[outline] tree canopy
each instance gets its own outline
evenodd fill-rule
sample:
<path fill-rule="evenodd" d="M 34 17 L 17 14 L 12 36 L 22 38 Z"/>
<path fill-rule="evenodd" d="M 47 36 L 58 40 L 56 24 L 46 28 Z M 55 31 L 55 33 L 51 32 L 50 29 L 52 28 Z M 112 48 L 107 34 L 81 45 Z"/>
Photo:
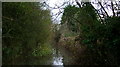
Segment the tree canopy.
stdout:
<path fill-rule="evenodd" d="M 81 62 L 84 66 L 84 64 L 94 65 L 92 64 L 102 65 L 100 64 L 109 65 L 119 65 L 119 60 L 118 60 L 120 57 L 118 57 L 119 52 L 118 45 L 120 42 L 120 36 L 119 38 L 120 32 L 120 27 L 118 27 L 120 23 L 119 24 L 120 18 L 118 15 L 114 15 L 114 13 L 113 12 L 113 16 L 109 16 L 106 11 L 105 13 L 107 13 L 103 16 L 105 17 L 101 17 L 101 13 L 98 13 L 98 9 L 97 11 L 90 2 L 83 2 L 81 6 L 79 5 L 81 7 L 77 7 L 70 5 L 69 5 L 64 8 L 64 12 L 62 16 L 62 25 L 66 23 L 71 31 L 80 33 L 79 34 L 79 36 L 80 46 L 81 44 L 87 47 L 84 58 Z M 104 8 L 101 3 L 99 3 L 104 11 L 105 11 Z M 92 60 L 87 60 L 90 59 Z M 84 61 L 86 62 L 83 62 Z M 90 62 L 92 63 L 89 63 Z"/>
<path fill-rule="evenodd" d="M 17 2 L 13 3 L 11 2 L 9 3 L 3 3 L 2 6 L 3 10 L 2 11 L 3 13 L 2 17 L 3 21 L 2 25 L 3 23 L 2 29 L 3 29 L 2 33 L 3 53 L 3 65 L 6 64 L 10 64 L 14 65 L 19 64 L 30 64 L 33 63 L 29 60 L 32 59 L 34 57 L 45 55 L 47 54 L 46 52 L 42 53 L 38 53 L 43 50 L 39 48 L 45 44 L 49 44 L 50 42 L 51 27 L 51 21 L 50 12 L 51 11 L 42 9 L 42 3 L 32 2 Z M 46 50 L 47 52 L 49 51 L 47 50 Z M 48 46 L 47 48 L 49 48 Z M 21 59 L 23 60 L 20 60 Z"/>

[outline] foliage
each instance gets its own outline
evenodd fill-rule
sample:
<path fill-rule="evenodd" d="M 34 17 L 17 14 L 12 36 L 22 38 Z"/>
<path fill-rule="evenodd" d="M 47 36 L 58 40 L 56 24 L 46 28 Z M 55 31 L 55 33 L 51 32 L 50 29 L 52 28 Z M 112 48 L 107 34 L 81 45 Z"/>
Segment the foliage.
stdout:
<path fill-rule="evenodd" d="M 79 10 L 79 8 L 74 5 L 75 6 L 68 5 L 68 6 L 64 8 L 64 12 L 62 17 L 61 24 L 62 24 L 66 23 L 68 26 L 68 28 L 74 32 L 77 32 L 78 28 L 77 30 L 78 24 L 74 23 L 77 21 L 75 19 L 74 21 L 74 16 Z"/>
<path fill-rule="evenodd" d="M 73 11 L 74 6 L 70 6 L 70 5 L 65 8 L 64 13 L 62 17 L 62 24 L 65 24 L 66 20 L 69 24 L 66 24 L 70 27 L 71 26 L 76 27 L 75 30 L 79 31 L 79 38 L 80 44 L 81 44 L 87 47 L 87 48 L 83 55 L 85 55 L 78 60 L 81 61 L 80 64 L 84 65 L 88 64 L 86 65 L 102 65 L 100 64 L 105 65 L 119 65 L 119 61 L 120 57 L 118 56 L 119 52 L 119 48 L 118 46 L 120 43 L 120 36 L 119 38 L 120 33 L 120 29 L 119 24 L 120 26 L 119 20 L 120 22 L 120 17 L 116 16 L 117 17 L 112 16 L 114 17 L 109 17 L 102 19 L 103 21 L 102 23 L 98 17 L 98 15 L 99 15 L 95 9 L 90 3 L 86 2 L 81 8 L 77 8 L 76 6 L 76 10 L 74 9 Z M 70 23 L 78 24 L 77 25 L 79 26 L 75 26 Z M 72 28 L 71 28 L 69 29 L 72 30 L 74 29 Z"/>
<path fill-rule="evenodd" d="M 47 42 L 49 43 L 50 36 L 51 32 L 50 28 L 51 26 L 51 21 L 50 12 L 51 11 L 42 9 L 42 4 L 35 2 L 26 2 L 28 3 L 21 2 L 11 3 L 13 2 L 9 3 L 3 3 L 2 5 L 3 11 L 2 9 L 3 15 L 2 20 L 3 18 L 2 35 L 3 51 L 3 65 L 7 65 L 8 64 L 12 65 L 17 64 L 30 64 L 29 60 L 33 58 L 31 57 L 37 57 L 31 53 L 33 53 L 35 49 L 39 50 L 43 52 L 43 53 L 41 54 L 46 55 L 44 51 L 49 51 L 49 49 L 47 50 L 41 50 L 37 47 L 39 47 Z M 48 43 L 47 45 L 49 45 Z M 39 53 L 41 53 L 40 51 Z"/>

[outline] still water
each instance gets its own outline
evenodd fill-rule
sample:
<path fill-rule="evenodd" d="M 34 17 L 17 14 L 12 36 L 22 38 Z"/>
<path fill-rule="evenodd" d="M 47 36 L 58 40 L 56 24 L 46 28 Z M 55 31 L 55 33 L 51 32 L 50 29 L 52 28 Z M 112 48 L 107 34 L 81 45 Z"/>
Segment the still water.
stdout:
<path fill-rule="evenodd" d="M 76 56 L 75 58 L 74 55 L 69 52 L 66 52 L 68 51 L 62 48 L 55 48 L 53 49 L 52 50 L 52 55 L 48 55 L 48 58 L 42 58 L 45 59 L 40 61 L 43 62 L 39 64 L 48 65 L 53 65 L 51 66 L 56 67 L 56 66 L 59 67 L 57 66 L 64 67 L 66 65 L 72 65 L 76 62 L 75 61 Z"/>
<path fill-rule="evenodd" d="M 55 65 L 59 65 L 63 67 L 63 57 L 60 52 L 60 51 L 57 50 L 59 49 L 53 49 L 53 59 L 52 64 Z"/>

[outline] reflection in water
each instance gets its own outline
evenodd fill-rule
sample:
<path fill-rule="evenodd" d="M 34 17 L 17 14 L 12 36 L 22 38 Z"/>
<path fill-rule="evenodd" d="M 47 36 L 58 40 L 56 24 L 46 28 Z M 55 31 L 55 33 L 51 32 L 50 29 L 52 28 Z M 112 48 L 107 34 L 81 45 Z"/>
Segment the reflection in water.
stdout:
<path fill-rule="evenodd" d="M 61 65 L 59 66 L 63 67 L 63 58 L 59 51 L 57 50 L 59 49 L 53 49 L 53 65 Z"/>
<path fill-rule="evenodd" d="M 62 61 L 63 57 L 53 57 L 53 61 L 54 59 L 53 64 L 54 65 L 63 65 Z"/>

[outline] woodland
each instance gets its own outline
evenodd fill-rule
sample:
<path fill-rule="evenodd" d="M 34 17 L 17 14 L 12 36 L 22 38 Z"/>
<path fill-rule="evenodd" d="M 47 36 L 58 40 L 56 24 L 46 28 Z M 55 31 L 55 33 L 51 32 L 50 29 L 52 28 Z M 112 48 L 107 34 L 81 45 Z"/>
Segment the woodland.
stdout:
<path fill-rule="evenodd" d="M 120 42 L 120 1 L 114 2 L 110 1 L 106 2 L 101 2 L 97 1 L 96 3 L 90 2 L 81 2 L 77 0 L 75 0 L 76 5 L 72 4 L 74 3 L 68 3 L 71 1 L 65 1 L 61 6 L 55 7 L 49 7 L 49 5 L 45 2 L 41 3 L 37 2 L 2 2 L 2 65 L 53 65 L 51 64 L 53 63 L 48 61 L 51 60 L 53 56 L 53 50 L 61 51 L 59 52 L 64 56 L 63 60 L 63 65 L 80 65 L 84 66 L 89 65 L 96 65 L 111 66 L 115 66 L 119 67 L 120 65 L 120 55 L 119 57 L 120 51 L 120 46 L 119 48 Z M 62 14 L 60 24 L 54 23 L 53 18 L 52 20 L 51 9 L 49 8 L 56 9 L 63 9 L 63 11 L 55 14 L 59 16 L 59 13 L 63 13 Z M 94 5 L 95 4 L 99 6 L 96 9 Z M 109 14 L 108 10 L 111 10 L 111 15 Z M 67 54 L 69 56 L 67 56 L 63 54 Z M 63 5 L 66 7 L 62 8 Z M 70 60 L 69 57 L 73 59 Z"/>

